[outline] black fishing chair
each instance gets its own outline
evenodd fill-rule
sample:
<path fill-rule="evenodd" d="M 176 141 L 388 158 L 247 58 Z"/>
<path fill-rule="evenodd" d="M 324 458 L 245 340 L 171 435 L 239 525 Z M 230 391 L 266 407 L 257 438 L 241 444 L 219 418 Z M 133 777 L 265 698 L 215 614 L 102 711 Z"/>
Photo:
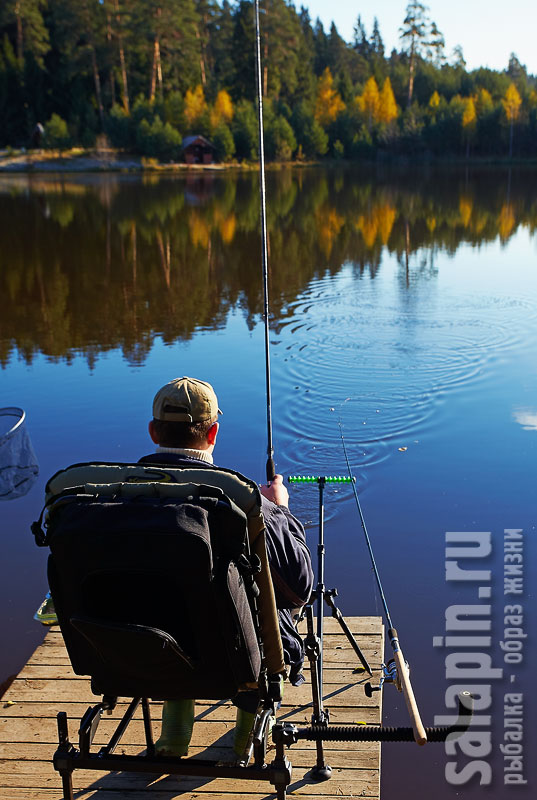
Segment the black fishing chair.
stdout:
<path fill-rule="evenodd" d="M 38 544 L 50 546 L 49 583 L 59 622 L 74 672 L 91 677 L 91 690 L 103 699 L 87 710 L 80 723 L 78 747 L 69 742 L 66 713 L 58 713 L 59 745 L 53 761 L 63 780 L 64 800 L 73 800 L 72 772 L 76 769 L 136 772 L 263 780 L 275 786 L 279 800 L 284 800 L 291 777 L 291 766 L 284 753 L 284 737 L 279 737 L 274 760 L 266 765 L 266 745 L 270 721 L 281 698 L 281 676 L 285 671 L 276 608 L 266 553 L 259 491 L 255 484 L 229 470 L 158 468 L 152 465 L 81 464 L 58 473 L 47 484 L 47 502 L 41 518 L 32 528 Z M 258 690 L 259 704 L 245 760 L 240 764 L 156 756 L 153 741 L 149 700 L 192 698 L 224 700 L 252 687 Z M 143 715 L 146 750 L 144 755 L 116 755 L 114 751 L 140 703 Z M 107 745 L 92 753 L 92 746 L 102 713 L 114 709 L 118 697 L 134 698 Z"/>
<path fill-rule="evenodd" d="M 322 704 L 322 638 L 314 634 L 312 605 L 307 606 L 308 635 L 306 647 L 311 666 L 313 705 L 312 726 L 299 728 L 288 723 L 274 725 L 271 737 L 277 749 L 271 764 L 266 764 L 268 725 L 281 698 L 281 677 L 285 670 L 273 589 L 266 552 L 259 490 L 255 484 L 230 470 L 186 469 L 139 464 L 79 464 L 57 473 L 48 483 L 45 510 L 32 529 L 39 545 L 50 547 L 49 583 L 65 643 L 75 673 L 90 676 L 92 691 L 103 698 L 87 710 L 80 722 L 78 748 L 69 741 L 66 713 L 58 713 L 59 745 L 52 762 L 62 777 L 65 800 L 73 800 L 72 771 L 81 769 L 262 780 L 274 785 L 279 800 L 285 800 L 293 771 L 284 749 L 302 739 L 316 742 L 317 762 L 311 773 L 315 780 L 327 780 L 331 771 L 324 759 L 323 741 L 412 741 L 413 728 L 384 728 L 372 725 L 330 726 Z M 252 687 L 258 690 L 259 703 L 245 759 L 240 763 L 156 756 L 153 742 L 149 700 L 202 699 L 224 700 Z M 133 698 L 107 745 L 92 753 L 92 746 L 102 713 L 114 709 L 119 696 Z M 143 716 L 146 750 L 144 755 L 115 755 L 115 750 L 140 704 Z M 425 728 L 428 741 L 442 741 L 467 729 L 471 714 L 469 699 L 460 695 L 459 721 L 449 728 Z M 323 593 L 318 594 L 320 612 Z"/>

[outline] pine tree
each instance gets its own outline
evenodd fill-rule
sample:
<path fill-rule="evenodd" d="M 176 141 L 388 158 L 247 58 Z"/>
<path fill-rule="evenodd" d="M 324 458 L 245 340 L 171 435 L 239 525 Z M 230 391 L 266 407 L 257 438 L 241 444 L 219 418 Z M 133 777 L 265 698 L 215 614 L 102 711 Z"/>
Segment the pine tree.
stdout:
<path fill-rule="evenodd" d="M 20 65 L 23 65 L 25 53 L 31 53 L 38 65 L 43 68 L 43 59 L 50 49 L 49 34 L 44 22 L 43 13 L 46 6 L 46 0 L 2 0 L 2 9 L 0 9 L 0 26 L 13 24 L 15 29 L 15 50 L 17 59 Z"/>
<path fill-rule="evenodd" d="M 255 33 L 252 3 L 247 0 L 241 0 L 236 5 L 233 15 L 233 31 L 231 45 L 233 64 L 233 84 L 229 88 L 235 102 L 242 99 L 254 100 L 256 95 L 254 78 L 255 74 Z"/>
<path fill-rule="evenodd" d="M 332 22 L 329 34 L 327 40 L 327 65 L 330 69 L 333 75 L 336 75 L 342 71 L 346 72 L 347 62 L 347 46 L 338 31 L 336 25 Z"/>
<path fill-rule="evenodd" d="M 104 108 L 101 71 L 106 48 L 105 25 L 105 8 L 98 0 L 78 0 L 77 4 L 69 0 L 49 0 L 55 32 L 55 44 L 61 55 L 62 66 L 65 71 L 64 79 L 75 84 L 87 76 L 91 76 L 101 128 L 104 128 Z"/>
<path fill-rule="evenodd" d="M 217 5 L 215 16 L 210 28 L 210 39 L 208 44 L 209 62 L 211 66 L 211 84 L 217 87 L 225 88 L 230 91 L 234 83 L 234 70 L 233 45 L 234 23 L 231 5 L 228 0 L 224 0 L 221 7 Z"/>
<path fill-rule="evenodd" d="M 197 21 L 196 24 L 196 36 L 198 47 L 199 66 L 202 86 L 206 88 L 210 79 L 214 64 L 211 49 L 211 41 L 216 32 L 216 21 L 219 15 L 219 11 L 218 4 L 213 0 L 194 0 Z"/>
<path fill-rule="evenodd" d="M 128 49 L 131 37 L 132 23 L 129 6 L 129 0 L 105 0 L 104 5 L 108 15 L 109 37 L 111 41 L 115 40 L 115 44 L 114 51 L 117 47 L 117 58 L 119 62 L 119 70 L 121 81 L 121 87 L 122 105 L 125 112 L 129 115 L 130 109 L 130 101 L 127 58 Z M 112 54 L 112 63 L 115 63 L 115 58 Z M 113 76 L 113 69 L 111 73 Z"/>
<path fill-rule="evenodd" d="M 264 95 L 282 99 L 286 102 L 291 102 L 296 90 L 297 82 L 298 59 L 297 54 L 301 31 L 297 15 L 283 0 L 265 0 L 264 7 L 265 13 L 261 21 L 261 42 L 263 54 L 263 87 Z"/>
<path fill-rule="evenodd" d="M 148 11 L 148 19 L 153 51 L 150 86 L 150 100 L 154 99 L 157 87 L 162 95 L 165 81 L 168 89 L 176 89 L 183 90 L 187 87 L 197 84 L 201 79 L 199 61 L 199 52 L 197 36 L 197 20 L 193 0 L 184 0 L 179 4 L 174 0 L 142 0 Z"/>
<path fill-rule="evenodd" d="M 445 40 L 443 35 L 439 30 L 435 22 L 433 21 L 430 26 L 429 37 L 426 46 L 428 59 L 438 68 L 440 67 L 446 62 L 445 51 Z"/>
<path fill-rule="evenodd" d="M 316 83 L 314 67 L 314 36 L 308 11 L 302 6 L 299 17 L 300 32 L 297 55 L 297 82 L 295 96 L 293 99 L 294 104 L 304 100 L 313 107 L 315 97 Z"/>
<path fill-rule="evenodd" d="M 406 14 L 403 25 L 400 29 L 400 37 L 406 49 L 409 59 L 408 102 L 409 107 L 412 102 L 416 63 L 417 58 L 421 55 L 424 49 L 429 29 L 429 20 L 427 14 L 428 7 L 424 5 L 416 0 L 411 0 L 406 9 Z"/>
<path fill-rule="evenodd" d="M 508 65 L 507 72 L 510 78 L 514 81 L 525 81 L 527 77 L 526 67 L 522 65 L 515 53 L 514 52 L 510 54 Z"/>
<path fill-rule="evenodd" d="M 368 58 L 370 51 L 370 45 L 366 30 L 359 14 L 354 27 L 354 37 L 353 46 L 356 51 L 365 58 Z"/>
<path fill-rule="evenodd" d="M 385 50 L 383 41 L 380 32 L 379 25 L 377 17 L 375 17 L 374 20 L 373 28 L 370 45 L 372 52 L 380 58 L 384 58 L 384 54 Z"/>
<path fill-rule="evenodd" d="M 461 45 L 456 45 L 452 52 L 452 66 L 456 69 L 465 70 L 466 66 L 466 62 L 464 58 L 463 50 Z"/>
<path fill-rule="evenodd" d="M 321 76 L 328 65 L 328 38 L 324 30 L 323 24 L 319 18 L 317 18 L 313 27 L 314 41 L 314 49 L 315 57 L 314 62 L 316 75 Z"/>

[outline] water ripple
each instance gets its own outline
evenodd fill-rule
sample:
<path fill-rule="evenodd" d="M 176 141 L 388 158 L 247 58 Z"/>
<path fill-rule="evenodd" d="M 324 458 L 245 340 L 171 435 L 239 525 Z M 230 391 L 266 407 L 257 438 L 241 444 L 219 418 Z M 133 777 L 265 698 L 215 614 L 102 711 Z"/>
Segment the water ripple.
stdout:
<path fill-rule="evenodd" d="M 362 490 L 366 487 L 369 467 L 382 463 L 407 442 L 420 439 L 430 425 L 436 406 L 447 393 L 465 388 L 482 377 L 487 363 L 517 346 L 527 334 L 528 321 L 537 318 L 537 305 L 531 298 L 441 293 L 426 287 L 424 297 L 400 296 L 392 285 L 375 283 L 342 273 L 335 279 L 328 275 L 313 282 L 307 291 L 287 305 L 287 317 L 279 322 L 280 356 L 285 364 L 276 389 L 284 410 L 277 417 L 287 449 L 281 456 L 293 471 L 315 474 L 334 474 L 341 469 L 342 453 L 337 417 L 341 416 L 347 447 Z"/>

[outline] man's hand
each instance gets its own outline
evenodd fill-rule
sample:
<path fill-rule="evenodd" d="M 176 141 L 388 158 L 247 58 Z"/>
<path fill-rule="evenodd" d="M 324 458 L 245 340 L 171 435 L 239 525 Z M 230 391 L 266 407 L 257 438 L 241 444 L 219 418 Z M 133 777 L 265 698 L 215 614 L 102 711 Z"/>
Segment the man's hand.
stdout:
<path fill-rule="evenodd" d="M 289 499 L 289 493 L 283 482 L 283 476 L 280 474 L 276 474 L 271 482 L 267 485 L 260 485 L 260 491 L 263 496 L 277 505 L 288 507 Z"/>

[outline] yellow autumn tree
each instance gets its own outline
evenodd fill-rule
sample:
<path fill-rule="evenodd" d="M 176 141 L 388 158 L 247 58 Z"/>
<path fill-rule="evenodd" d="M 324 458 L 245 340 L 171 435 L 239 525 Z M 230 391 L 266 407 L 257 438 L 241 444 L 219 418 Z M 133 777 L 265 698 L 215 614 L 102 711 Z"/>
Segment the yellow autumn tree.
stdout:
<path fill-rule="evenodd" d="M 463 134 L 463 138 L 466 142 L 466 157 L 469 157 L 470 142 L 474 139 L 477 125 L 477 116 L 475 104 L 473 97 L 463 98 L 462 128 Z"/>
<path fill-rule="evenodd" d="M 193 124 L 198 120 L 207 109 L 207 105 L 204 94 L 203 89 L 201 85 L 197 85 L 194 90 L 188 89 L 185 96 L 184 107 L 184 114 L 188 127 L 192 128 Z"/>
<path fill-rule="evenodd" d="M 519 93 L 514 83 L 511 83 L 506 91 L 504 98 L 502 99 L 502 103 L 507 119 L 510 124 L 509 151 L 509 157 L 512 156 L 514 122 L 518 118 L 522 101 Z"/>
<path fill-rule="evenodd" d="M 437 109 L 440 104 L 440 96 L 437 90 L 435 90 L 431 96 L 429 100 L 429 107 L 432 109 Z"/>
<path fill-rule="evenodd" d="M 359 107 L 367 117 L 368 121 L 368 129 L 371 131 L 372 123 L 377 121 L 378 119 L 380 104 L 380 95 L 377 83 L 375 77 L 371 76 L 366 83 L 363 91 L 361 95 L 357 97 L 357 102 Z"/>
<path fill-rule="evenodd" d="M 522 100 L 518 91 L 514 83 L 511 83 L 506 91 L 504 98 L 502 100 L 502 104 L 504 108 L 508 121 L 512 122 L 518 118 L 520 107 Z"/>
<path fill-rule="evenodd" d="M 232 120 L 234 112 L 233 105 L 230 95 L 226 90 L 220 90 L 217 95 L 210 116 L 211 128 L 215 129 L 222 123 L 228 124 Z"/>
<path fill-rule="evenodd" d="M 382 89 L 379 96 L 378 117 L 378 121 L 387 124 L 389 124 L 398 117 L 398 109 L 390 79 L 388 76 L 384 82 Z"/>
<path fill-rule="evenodd" d="M 326 67 L 318 82 L 317 94 L 315 112 L 315 119 L 324 127 L 329 125 L 346 106 L 339 93 L 334 87 L 334 80 L 329 67 Z"/>
<path fill-rule="evenodd" d="M 480 88 L 477 94 L 476 103 L 476 111 L 478 116 L 488 112 L 492 111 L 493 107 L 493 102 L 492 97 L 489 91 L 484 88 Z"/>

